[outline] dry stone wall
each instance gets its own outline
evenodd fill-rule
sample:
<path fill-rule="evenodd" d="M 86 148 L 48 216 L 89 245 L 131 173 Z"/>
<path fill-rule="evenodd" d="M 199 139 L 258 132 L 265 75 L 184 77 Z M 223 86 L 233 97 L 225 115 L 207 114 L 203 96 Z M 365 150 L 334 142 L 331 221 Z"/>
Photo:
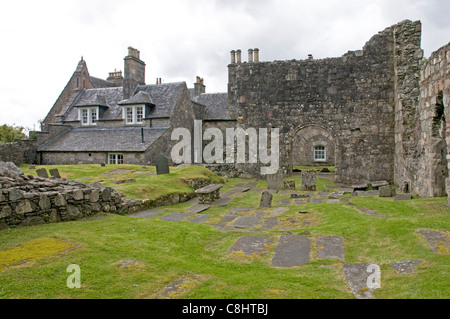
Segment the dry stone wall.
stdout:
<path fill-rule="evenodd" d="M 0 228 L 22 225 L 29 225 L 53 222 L 75 220 L 101 212 L 120 212 L 124 205 L 123 195 L 112 189 L 98 184 L 90 185 L 59 178 L 46 178 L 26 175 L 12 163 L 0 162 Z"/>

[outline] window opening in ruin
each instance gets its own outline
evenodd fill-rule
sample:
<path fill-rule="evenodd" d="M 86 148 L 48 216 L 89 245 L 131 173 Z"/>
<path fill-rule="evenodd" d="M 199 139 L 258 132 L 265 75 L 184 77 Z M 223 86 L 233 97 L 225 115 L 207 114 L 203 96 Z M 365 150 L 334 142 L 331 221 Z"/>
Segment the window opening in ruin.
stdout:
<path fill-rule="evenodd" d="M 123 154 L 117 153 L 110 153 L 108 156 L 108 164 L 113 164 L 111 165 L 119 164 L 123 164 Z"/>
<path fill-rule="evenodd" d="M 314 161 L 326 161 L 326 147 L 322 145 L 319 145 L 314 147 Z"/>
<path fill-rule="evenodd" d="M 439 91 L 439 92 L 436 98 L 435 112 L 435 116 L 433 118 L 433 136 L 438 136 L 443 135 L 439 133 L 443 127 L 445 130 L 445 124 L 442 126 L 441 124 L 446 121 L 445 120 L 444 110 L 443 95 L 443 91 Z"/>

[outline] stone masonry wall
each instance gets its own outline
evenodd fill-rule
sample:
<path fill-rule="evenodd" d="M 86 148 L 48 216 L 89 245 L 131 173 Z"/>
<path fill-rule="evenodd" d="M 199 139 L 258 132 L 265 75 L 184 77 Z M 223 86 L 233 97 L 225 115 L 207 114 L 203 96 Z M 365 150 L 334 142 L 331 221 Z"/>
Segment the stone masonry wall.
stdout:
<path fill-rule="evenodd" d="M 11 163 L 0 162 L 0 229 L 9 226 L 41 224 L 47 222 L 54 222 L 74 220 L 89 216 L 99 212 L 119 212 L 124 205 L 121 194 L 110 188 L 99 185 L 90 185 L 57 178 L 45 178 L 29 175 L 25 175 Z"/>
<path fill-rule="evenodd" d="M 11 162 L 17 165 L 20 165 L 24 163 L 35 164 L 37 159 L 36 156 L 36 140 L 30 140 L 18 140 L 14 142 L 10 143 L 0 143 L 0 161 Z"/>
<path fill-rule="evenodd" d="M 386 180 L 393 183 L 394 175 L 394 139 L 396 95 L 395 80 L 394 46 L 395 40 L 393 29 L 397 38 L 402 38 L 402 30 L 414 30 L 411 36 L 405 35 L 401 41 L 401 47 L 405 49 L 410 47 L 416 53 L 416 37 L 420 35 L 420 22 L 404 21 L 395 26 L 388 28 L 374 36 L 367 42 L 362 51 L 352 51 L 339 58 L 243 63 L 229 65 L 229 97 L 232 104 L 236 105 L 238 119 L 241 115 L 244 127 L 264 128 L 271 127 L 280 129 L 280 165 L 288 172 L 292 166 L 292 139 L 298 131 L 307 126 L 316 125 L 327 128 L 335 142 L 336 182 L 349 183 L 360 181 Z M 260 168 L 255 165 L 247 165 L 246 170 L 257 176 Z M 406 58 L 402 67 L 406 75 L 409 60 L 414 68 L 417 63 Z"/>

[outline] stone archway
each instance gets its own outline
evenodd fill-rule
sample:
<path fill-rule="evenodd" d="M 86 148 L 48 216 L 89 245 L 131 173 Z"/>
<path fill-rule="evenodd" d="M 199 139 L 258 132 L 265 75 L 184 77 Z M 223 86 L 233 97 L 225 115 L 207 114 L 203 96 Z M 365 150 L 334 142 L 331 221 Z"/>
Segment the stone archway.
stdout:
<path fill-rule="evenodd" d="M 337 159 L 339 158 L 338 149 L 338 142 L 331 130 L 321 125 L 315 124 L 309 124 L 298 127 L 289 134 L 289 146 L 288 150 L 290 171 L 292 171 L 294 165 L 311 166 L 336 166 L 336 173 L 338 172 L 339 164 Z"/>

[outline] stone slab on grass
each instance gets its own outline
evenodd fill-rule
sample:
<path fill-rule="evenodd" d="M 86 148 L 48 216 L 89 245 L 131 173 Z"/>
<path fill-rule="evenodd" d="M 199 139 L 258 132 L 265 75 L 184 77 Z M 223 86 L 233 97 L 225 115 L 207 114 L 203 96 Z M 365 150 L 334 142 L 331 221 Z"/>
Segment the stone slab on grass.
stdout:
<path fill-rule="evenodd" d="M 341 260 L 345 260 L 344 254 L 345 256 L 344 238 L 337 236 L 325 236 L 317 238 L 316 243 L 316 247 L 318 254 L 318 258 L 322 259 L 331 258 L 335 258 Z"/>
<path fill-rule="evenodd" d="M 373 289 L 367 288 L 367 280 L 369 276 L 373 273 L 367 271 L 369 264 L 365 264 L 361 263 L 362 264 L 344 264 L 343 268 L 346 280 L 349 286 L 351 293 L 358 299 L 374 299 L 374 296 L 372 295 Z"/>
<path fill-rule="evenodd" d="M 217 226 L 222 227 L 226 225 L 228 223 L 234 220 L 240 216 L 239 214 L 233 213 L 229 213 L 222 217 L 222 218 L 218 223 L 214 224 L 213 225 L 213 226 Z"/>
<path fill-rule="evenodd" d="M 150 218 L 155 217 L 165 212 L 162 210 L 144 210 L 146 211 L 142 211 L 126 215 L 126 216 L 130 217 L 141 218 Z"/>
<path fill-rule="evenodd" d="M 433 230 L 425 228 L 421 228 L 416 231 L 423 236 L 427 241 L 434 252 L 444 254 L 450 254 L 450 235 L 448 231 L 440 230 Z"/>
<path fill-rule="evenodd" d="M 386 216 L 373 210 L 372 210 L 365 208 L 357 206 L 356 208 L 361 212 L 366 215 L 373 216 L 373 217 L 386 218 Z"/>
<path fill-rule="evenodd" d="M 214 206 L 218 206 L 222 207 L 228 205 L 232 200 L 232 198 L 227 197 L 223 197 L 213 203 Z"/>
<path fill-rule="evenodd" d="M 253 216 L 243 216 L 236 220 L 232 225 L 233 227 L 240 228 L 256 228 L 257 225 L 261 222 L 261 218 L 260 218 Z"/>
<path fill-rule="evenodd" d="M 196 214 L 204 211 L 210 208 L 211 206 L 212 205 L 201 204 L 197 204 L 189 208 L 189 212 L 192 213 Z"/>
<path fill-rule="evenodd" d="M 112 171 L 111 172 L 111 173 L 118 174 L 122 173 L 126 173 L 130 172 L 130 170 L 124 169 L 117 169 Z"/>
<path fill-rule="evenodd" d="M 410 194 L 399 194 L 394 196 L 394 201 L 401 201 L 412 200 L 412 195 Z"/>
<path fill-rule="evenodd" d="M 423 261 L 419 260 L 404 260 L 406 261 L 402 261 L 393 263 L 390 264 L 392 268 L 394 268 L 397 273 L 413 273 L 415 269 L 415 267 L 421 263 Z"/>
<path fill-rule="evenodd" d="M 271 267 L 281 267 L 288 268 L 293 267 L 302 266 L 309 261 L 310 246 L 311 244 L 309 238 L 297 236 L 287 235 L 282 235 L 280 238 L 273 257 L 271 263 Z"/>
<path fill-rule="evenodd" d="M 270 212 L 270 216 L 275 217 L 279 216 L 288 211 L 289 211 L 289 208 L 285 207 L 279 207 L 274 209 Z"/>
<path fill-rule="evenodd" d="M 270 217 L 266 219 L 264 223 L 261 227 L 261 228 L 266 229 L 272 229 L 279 224 L 279 220 L 275 217 Z"/>
<path fill-rule="evenodd" d="M 311 203 L 314 204 L 319 204 L 324 202 L 324 199 L 322 198 L 311 198 Z"/>
<path fill-rule="evenodd" d="M 205 223 L 209 218 L 213 216 L 214 215 L 204 214 L 203 215 L 199 215 L 190 220 L 189 221 L 189 222 L 196 223 Z"/>
<path fill-rule="evenodd" d="M 175 213 L 171 213 L 166 215 L 161 218 L 161 220 L 168 221 L 181 221 L 186 219 L 195 215 L 196 214 L 190 213 L 181 213 L 177 212 Z"/>
<path fill-rule="evenodd" d="M 267 249 L 270 244 L 270 237 L 256 236 L 249 236 L 247 237 L 240 237 L 229 250 L 229 253 L 236 252 L 243 252 L 246 256 L 250 256 L 253 254 L 259 254 L 267 252 Z"/>

